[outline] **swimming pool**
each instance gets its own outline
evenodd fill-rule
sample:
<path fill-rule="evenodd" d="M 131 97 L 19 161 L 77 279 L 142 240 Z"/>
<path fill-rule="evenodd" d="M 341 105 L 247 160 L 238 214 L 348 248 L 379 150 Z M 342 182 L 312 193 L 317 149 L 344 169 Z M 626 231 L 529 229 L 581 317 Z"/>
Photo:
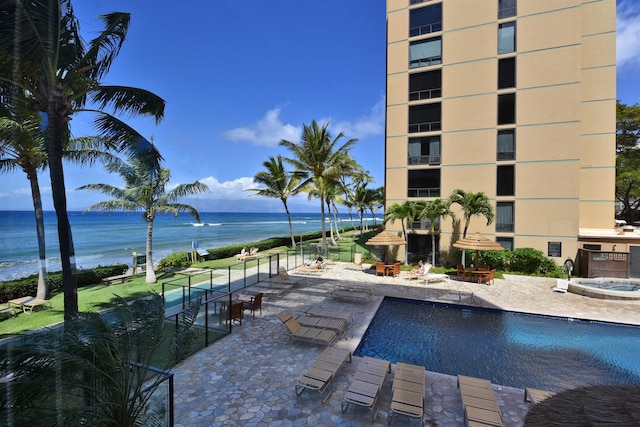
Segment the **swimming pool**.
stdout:
<path fill-rule="evenodd" d="M 640 327 L 597 322 L 592 322 L 483 309 L 404 299 L 385 297 L 355 352 L 355 356 L 368 356 L 386 359 L 394 363 L 400 361 L 424 366 L 427 370 L 453 375 L 460 374 L 489 379 L 492 383 L 519 388 L 530 387 L 558 391 L 588 384 L 640 384 Z"/>

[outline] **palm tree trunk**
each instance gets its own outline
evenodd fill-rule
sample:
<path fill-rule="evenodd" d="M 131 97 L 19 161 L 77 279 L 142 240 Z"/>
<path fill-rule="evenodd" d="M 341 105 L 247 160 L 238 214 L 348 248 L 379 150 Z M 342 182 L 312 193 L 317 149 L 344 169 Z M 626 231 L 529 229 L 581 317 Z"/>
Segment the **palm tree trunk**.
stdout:
<path fill-rule="evenodd" d="M 321 223 L 322 237 L 322 244 L 324 251 L 324 256 L 328 258 L 328 248 L 326 232 L 325 215 L 325 202 L 324 197 L 321 197 L 321 219 L 322 225 Z"/>
<path fill-rule="evenodd" d="M 78 307 L 75 256 L 71 228 L 68 216 L 64 175 L 62 160 L 62 146 L 67 132 L 63 118 L 56 113 L 55 102 L 49 103 L 47 131 L 45 137 L 49 167 L 54 208 L 56 213 L 61 262 L 64 299 L 64 318 L 66 322 L 76 316 L 78 312 Z"/>
<path fill-rule="evenodd" d="M 283 202 L 288 219 L 288 221 L 290 232 L 292 248 L 295 249 L 296 245 L 295 238 L 292 225 L 291 217 L 286 200 L 283 200 Z"/>
<path fill-rule="evenodd" d="M 28 177 L 31 187 L 31 191 L 35 217 L 37 234 L 39 258 L 38 275 L 38 281 L 36 297 L 42 299 L 49 299 L 50 295 L 46 280 L 47 279 L 46 258 L 46 253 L 45 234 L 41 195 L 39 187 L 37 172 L 32 173 L 28 173 Z"/>
<path fill-rule="evenodd" d="M 147 218 L 147 228 L 146 251 L 146 276 L 145 280 L 147 284 L 151 284 L 156 283 L 157 279 L 155 274 L 152 255 L 152 244 L 153 222 L 153 217 L 151 218 Z"/>
<path fill-rule="evenodd" d="M 435 246 L 435 232 L 433 231 L 431 232 L 432 242 L 432 266 L 436 267 Z"/>

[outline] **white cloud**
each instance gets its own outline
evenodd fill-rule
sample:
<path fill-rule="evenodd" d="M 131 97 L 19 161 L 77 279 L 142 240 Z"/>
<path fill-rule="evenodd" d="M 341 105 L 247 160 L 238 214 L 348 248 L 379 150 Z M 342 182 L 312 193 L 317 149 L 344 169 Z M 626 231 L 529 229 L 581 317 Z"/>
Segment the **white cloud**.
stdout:
<path fill-rule="evenodd" d="M 617 67 L 640 65 L 640 6 L 636 3 L 629 0 L 625 1 L 619 1 L 617 11 L 617 34 L 616 43 Z"/>
<path fill-rule="evenodd" d="M 281 110 L 279 107 L 266 112 L 263 118 L 251 125 L 229 130 L 223 133 L 224 138 L 232 141 L 247 142 L 253 145 L 260 146 L 277 147 L 281 139 L 293 141 L 299 139 L 301 132 L 301 128 L 288 124 L 283 124 L 279 117 Z"/>
<path fill-rule="evenodd" d="M 380 100 L 375 104 L 367 115 L 363 116 L 352 122 L 346 121 L 339 121 L 331 124 L 330 127 L 333 131 L 331 132 L 336 134 L 340 132 L 344 133 L 345 137 L 349 139 L 354 138 L 362 139 L 371 136 L 381 135 L 384 131 L 385 109 L 385 99 L 383 95 Z"/>
<path fill-rule="evenodd" d="M 243 177 L 235 179 L 231 181 L 220 182 L 217 178 L 211 176 L 198 180 L 209 187 L 210 191 L 209 193 L 203 193 L 196 197 L 211 199 L 244 199 L 249 197 L 255 192 L 245 192 L 246 189 L 259 187 L 255 183 L 252 177 Z"/>

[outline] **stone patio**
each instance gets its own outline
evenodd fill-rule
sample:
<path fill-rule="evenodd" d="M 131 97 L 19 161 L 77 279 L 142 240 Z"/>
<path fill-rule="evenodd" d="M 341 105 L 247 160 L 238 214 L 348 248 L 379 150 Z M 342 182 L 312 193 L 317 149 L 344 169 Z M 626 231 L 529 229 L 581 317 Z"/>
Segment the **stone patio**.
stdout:
<path fill-rule="evenodd" d="M 354 324 L 336 346 L 354 351 L 383 297 L 390 296 L 462 304 L 506 310 L 640 325 L 640 302 L 630 302 L 594 299 L 574 294 L 552 292 L 556 279 L 507 276 L 504 280 L 496 279 L 493 287 L 454 280 L 425 284 L 418 280 L 410 280 L 403 275 L 397 278 L 376 276 L 374 270 L 360 271 L 347 264 L 330 264 L 322 274 L 311 276 L 289 272 L 296 286 L 286 293 L 263 304 L 263 316 L 246 316 L 241 326 L 234 324 L 233 333 L 195 354 L 172 370 L 175 375 L 175 425 L 179 427 L 218 426 L 387 426 L 393 374 L 388 375 L 383 387 L 379 413 L 373 424 L 366 408 L 350 406 L 343 415 L 341 401 L 360 359 L 356 356 L 339 371 L 334 381 L 335 389 L 325 404 L 321 405 L 318 393 L 305 390 L 299 398 L 294 391 L 295 382 L 323 349 L 321 345 L 291 341 L 277 315 L 286 309 L 296 314 L 303 306 L 314 305 L 353 313 Z M 462 404 L 455 377 L 428 371 L 425 401 L 425 424 L 435 426 L 464 426 Z M 523 401 L 523 390 L 495 384 L 495 391 L 505 426 L 521 426 L 531 404 Z M 336 284 L 367 283 L 375 286 L 375 296 L 370 303 L 336 300 L 328 295 Z M 393 426 L 419 425 L 417 421 L 395 415 Z"/>

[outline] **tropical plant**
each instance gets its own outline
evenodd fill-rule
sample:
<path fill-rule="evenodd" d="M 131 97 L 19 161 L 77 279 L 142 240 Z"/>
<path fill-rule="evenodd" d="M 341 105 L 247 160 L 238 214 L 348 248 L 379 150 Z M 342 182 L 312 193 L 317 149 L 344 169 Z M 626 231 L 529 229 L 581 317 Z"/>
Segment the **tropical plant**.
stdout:
<path fill-rule="evenodd" d="M 146 283 L 156 283 L 152 254 L 152 241 L 154 220 L 157 214 L 171 214 L 176 216 L 181 212 L 185 212 L 195 217 L 199 223 L 200 219 L 199 212 L 193 207 L 187 204 L 175 203 L 179 198 L 210 191 L 206 185 L 197 181 L 193 183 L 179 185 L 167 192 L 167 188 L 170 177 L 170 170 L 162 168 L 158 171 L 142 157 L 133 157 L 128 164 L 118 159 L 105 165 L 105 169 L 110 172 L 120 174 L 125 184 L 125 188 L 120 188 L 107 184 L 90 184 L 79 187 L 78 190 L 92 190 L 101 192 L 115 199 L 97 203 L 89 207 L 84 211 L 143 211 L 142 218 L 147 222 L 146 255 Z"/>
<path fill-rule="evenodd" d="M 422 219 L 427 218 L 430 222 L 430 230 L 432 245 L 432 265 L 435 267 L 436 263 L 435 228 L 436 222 L 439 218 L 444 218 L 449 217 L 453 220 L 455 220 L 455 213 L 450 209 L 450 205 L 440 199 L 436 199 L 432 201 L 426 201 L 419 211 L 417 213 L 417 219 Z"/>
<path fill-rule="evenodd" d="M 383 216 L 382 223 L 384 227 L 389 221 L 398 221 L 402 228 L 402 232 L 405 242 L 408 242 L 405 224 L 408 220 L 412 224 L 415 217 L 415 202 L 410 201 L 406 201 L 401 204 L 395 203 L 388 207 Z M 405 265 L 408 265 L 408 244 L 405 244 Z"/>
<path fill-rule="evenodd" d="M 266 171 L 258 172 L 254 177 L 254 181 L 265 186 L 261 188 L 251 188 L 244 191 L 253 191 L 259 196 L 279 199 L 283 204 L 287 215 L 290 232 L 292 248 L 296 248 L 296 244 L 291 220 L 291 216 L 288 205 L 288 199 L 293 196 L 301 192 L 303 189 L 300 185 L 301 181 L 301 177 L 294 173 L 290 173 L 285 169 L 282 156 L 278 155 L 277 157 L 270 156 L 268 161 L 263 162 Z"/>
<path fill-rule="evenodd" d="M 160 361 L 159 355 L 161 348 L 166 356 L 160 369 L 166 369 L 185 358 L 199 332 L 193 327 L 200 305 L 198 300 L 180 314 L 173 333 L 163 333 L 170 323 L 165 322 L 163 300 L 159 294 L 153 294 L 148 298 L 141 298 L 130 304 L 116 296 L 113 309 L 107 315 L 81 312 L 62 327 L 41 330 L 21 336 L 11 343 L 11 351 L 0 362 L 0 376 L 11 375 L 11 381 L 0 382 L 1 405 L 14 425 L 119 426 L 154 426 L 167 425 L 165 408 L 156 402 L 156 392 L 161 383 L 150 378 L 149 366 Z"/>
<path fill-rule="evenodd" d="M 328 256 L 328 250 L 325 219 L 325 207 L 330 183 L 338 181 L 341 176 L 350 174 L 354 167 L 354 161 L 348 153 L 357 140 L 351 139 L 339 146 L 339 142 L 345 135 L 341 132 L 333 139 L 328 130 L 328 122 L 320 126 L 314 119 L 311 124 L 303 126 L 301 141 L 297 143 L 285 140 L 280 140 L 280 145 L 286 148 L 294 155 L 290 158 L 284 158 L 304 177 L 301 185 L 313 191 L 320 200 L 322 231 L 322 242 L 325 256 Z"/>
<path fill-rule="evenodd" d="M 68 218 L 63 166 L 63 150 L 70 137 L 70 124 L 72 116 L 79 112 L 90 111 L 94 114 L 96 126 L 100 133 L 110 137 L 109 143 L 116 151 L 132 153 L 147 153 L 158 161 L 159 157 L 150 143 L 142 138 L 131 136 L 135 133 L 119 134 L 127 126 L 104 110 L 109 109 L 112 113 L 152 116 L 158 121 L 163 117 L 165 103 L 161 98 L 145 90 L 122 86 L 106 86 L 101 83 L 119 52 L 126 38 L 130 20 L 129 13 L 115 12 L 99 16 L 105 28 L 87 44 L 81 36 L 70 0 L 0 0 L 0 98 L 7 101 L 20 117 L 25 117 L 27 112 L 41 115 L 54 205 L 56 213 L 65 296 L 64 301 L 65 320 L 71 319 L 78 311 L 75 275 L 75 254 L 70 223 Z"/>
<path fill-rule="evenodd" d="M 461 189 L 455 189 L 449 197 L 449 204 L 458 204 L 462 208 L 464 221 L 463 238 L 466 237 L 470 222 L 472 217 L 477 216 L 486 218 L 487 225 L 490 225 L 494 219 L 494 210 L 487 196 L 484 192 L 466 192 Z M 465 265 L 465 253 L 463 250 L 462 255 L 462 264 Z"/>
<path fill-rule="evenodd" d="M 640 137 L 640 105 L 627 106 L 618 101 L 617 106 L 616 162 L 616 200 L 621 207 L 616 216 L 630 224 L 640 219 L 640 148 L 638 144 Z"/>

